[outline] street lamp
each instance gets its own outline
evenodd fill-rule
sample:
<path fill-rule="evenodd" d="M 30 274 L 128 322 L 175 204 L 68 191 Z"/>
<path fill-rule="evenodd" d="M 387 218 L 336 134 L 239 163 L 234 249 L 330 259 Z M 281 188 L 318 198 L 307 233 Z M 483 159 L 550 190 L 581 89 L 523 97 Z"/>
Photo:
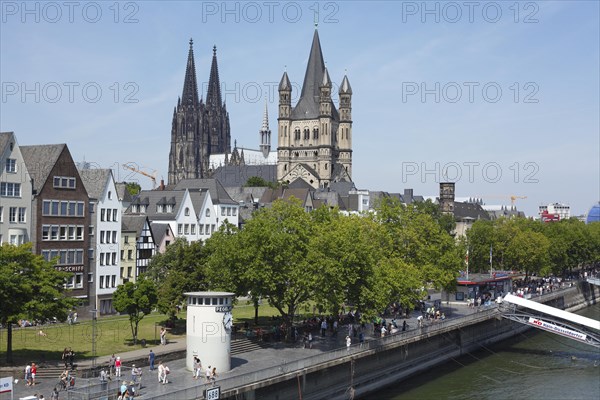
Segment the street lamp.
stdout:
<path fill-rule="evenodd" d="M 97 309 L 93 309 L 89 311 L 92 313 L 92 369 L 94 370 L 96 366 L 96 337 L 97 335 L 96 328 L 97 316 L 96 318 L 97 313 Z"/>

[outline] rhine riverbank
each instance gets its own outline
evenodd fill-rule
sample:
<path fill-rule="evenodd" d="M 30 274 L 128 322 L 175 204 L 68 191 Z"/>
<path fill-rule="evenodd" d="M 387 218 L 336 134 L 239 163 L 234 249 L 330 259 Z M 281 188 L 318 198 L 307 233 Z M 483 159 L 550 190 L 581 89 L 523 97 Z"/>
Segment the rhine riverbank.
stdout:
<path fill-rule="evenodd" d="M 449 311 L 450 317 L 444 321 L 383 338 L 371 338 L 362 345 L 355 344 L 348 350 L 340 344 L 344 336 L 341 330 L 339 338 L 316 337 L 314 349 L 304 349 L 300 343 L 294 346 L 271 344 L 233 354 L 231 371 L 220 374 L 217 384 L 221 390 L 221 399 L 278 399 L 297 398 L 301 395 L 303 400 L 318 399 L 348 399 L 351 394 L 360 399 L 390 384 L 395 383 L 450 360 L 481 349 L 499 341 L 524 332 L 528 327 L 502 318 L 495 307 L 476 312 L 463 305 L 443 304 L 443 308 Z M 185 359 L 171 359 L 184 356 L 185 341 L 157 348 L 157 360 L 165 360 L 172 371 L 169 385 L 159 385 L 155 375 L 145 367 L 139 399 L 202 399 L 207 385 L 201 380 L 192 380 L 190 372 L 185 369 Z M 557 307 L 571 310 L 595 303 L 600 296 L 600 289 L 584 282 L 574 287 L 557 291 L 540 297 L 540 301 Z M 88 380 L 80 379 L 76 389 L 61 397 L 75 399 L 114 398 L 118 382 L 101 385 L 94 379 Z M 147 350 L 139 350 L 135 352 L 122 354 L 126 366 L 135 365 L 145 365 Z M 19 385 L 16 398 L 34 391 Z M 49 393 L 41 384 L 36 390 L 49 398 Z M 413 319 L 408 323 L 413 329 L 417 321 Z M 100 357 L 97 361 L 100 366 L 107 361 Z"/>

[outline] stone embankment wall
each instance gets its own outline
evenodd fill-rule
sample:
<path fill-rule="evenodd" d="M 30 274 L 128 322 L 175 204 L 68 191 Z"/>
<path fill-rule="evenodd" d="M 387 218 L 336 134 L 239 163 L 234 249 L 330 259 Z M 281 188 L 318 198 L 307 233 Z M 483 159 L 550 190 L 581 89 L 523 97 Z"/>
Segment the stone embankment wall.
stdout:
<path fill-rule="evenodd" d="M 221 399 L 252 400 L 281 400 L 300 397 L 304 400 L 326 399 L 331 400 L 351 398 L 351 393 L 358 397 L 374 391 L 449 360 L 517 335 L 530 328 L 525 325 L 502 318 L 498 309 L 490 309 L 461 318 L 457 321 L 448 320 L 407 334 L 396 335 L 366 343 L 362 349 L 354 349 L 350 353 L 345 349 L 338 350 L 335 358 L 324 354 L 322 362 L 313 359 L 313 365 L 305 365 L 300 369 L 289 368 L 274 377 L 221 392 Z M 600 287 L 590 285 L 584 282 L 574 287 L 562 290 L 543 296 L 540 301 L 550 306 L 573 311 L 595 304 L 600 298 Z"/>

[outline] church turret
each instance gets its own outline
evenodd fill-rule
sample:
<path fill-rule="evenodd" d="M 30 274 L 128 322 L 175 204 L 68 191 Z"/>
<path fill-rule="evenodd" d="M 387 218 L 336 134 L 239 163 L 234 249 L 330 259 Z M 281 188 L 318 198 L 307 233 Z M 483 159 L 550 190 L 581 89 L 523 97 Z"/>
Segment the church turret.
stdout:
<path fill-rule="evenodd" d="M 290 117 L 291 103 L 291 97 L 292 87 L 286 71 L 282 77 L 278 88 L 279 94 L 279 119 L 287 119 Z"/>
<path fill-rule="evenodd" d="M 331 117 L 331 93 L 332 83 L 326 67 L 323 73 L 323 77 L 319 88 L 320 90 L 320 117 Z"/>
<path fill-rule="evenodd" d="M 269 129 L 268 116 L 268 110 L 267 103 L 265 100 L 265 106 L 263 118 L 262 125 L 260 132 L 259 131 L 261 141 L 260 142 L 260 149 L 264 157 L 267 158 L 269 154 L 271 147 L 271 130 Z"/>
<path fill-rule="evenodd" d="M 352 90 L 347 76 L 345 74 L 339 89 L 339 107 L 340 121 L 338 129 L 338 146 L 339 150 L 338 163 L 344 167 L 347 174 L 351 177 L 352 173 L 352 123 L 351 106 Z"/>

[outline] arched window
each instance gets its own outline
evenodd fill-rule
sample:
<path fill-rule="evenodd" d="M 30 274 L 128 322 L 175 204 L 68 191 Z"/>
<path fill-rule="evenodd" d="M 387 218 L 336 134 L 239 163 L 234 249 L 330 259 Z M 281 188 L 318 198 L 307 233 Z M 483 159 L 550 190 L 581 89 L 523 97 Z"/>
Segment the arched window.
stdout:
<path fill-rule="evenodd" d="M 184 212 L 185 216 L 189 216 L 190 215 L 190 211 L 188 207 L 186 207 Z"/>
<path fill-rule="evenodd" d="M 208 207 L 205 212 L 205 216 L 208 217 L 210 217 L 210 210 Z"/>

